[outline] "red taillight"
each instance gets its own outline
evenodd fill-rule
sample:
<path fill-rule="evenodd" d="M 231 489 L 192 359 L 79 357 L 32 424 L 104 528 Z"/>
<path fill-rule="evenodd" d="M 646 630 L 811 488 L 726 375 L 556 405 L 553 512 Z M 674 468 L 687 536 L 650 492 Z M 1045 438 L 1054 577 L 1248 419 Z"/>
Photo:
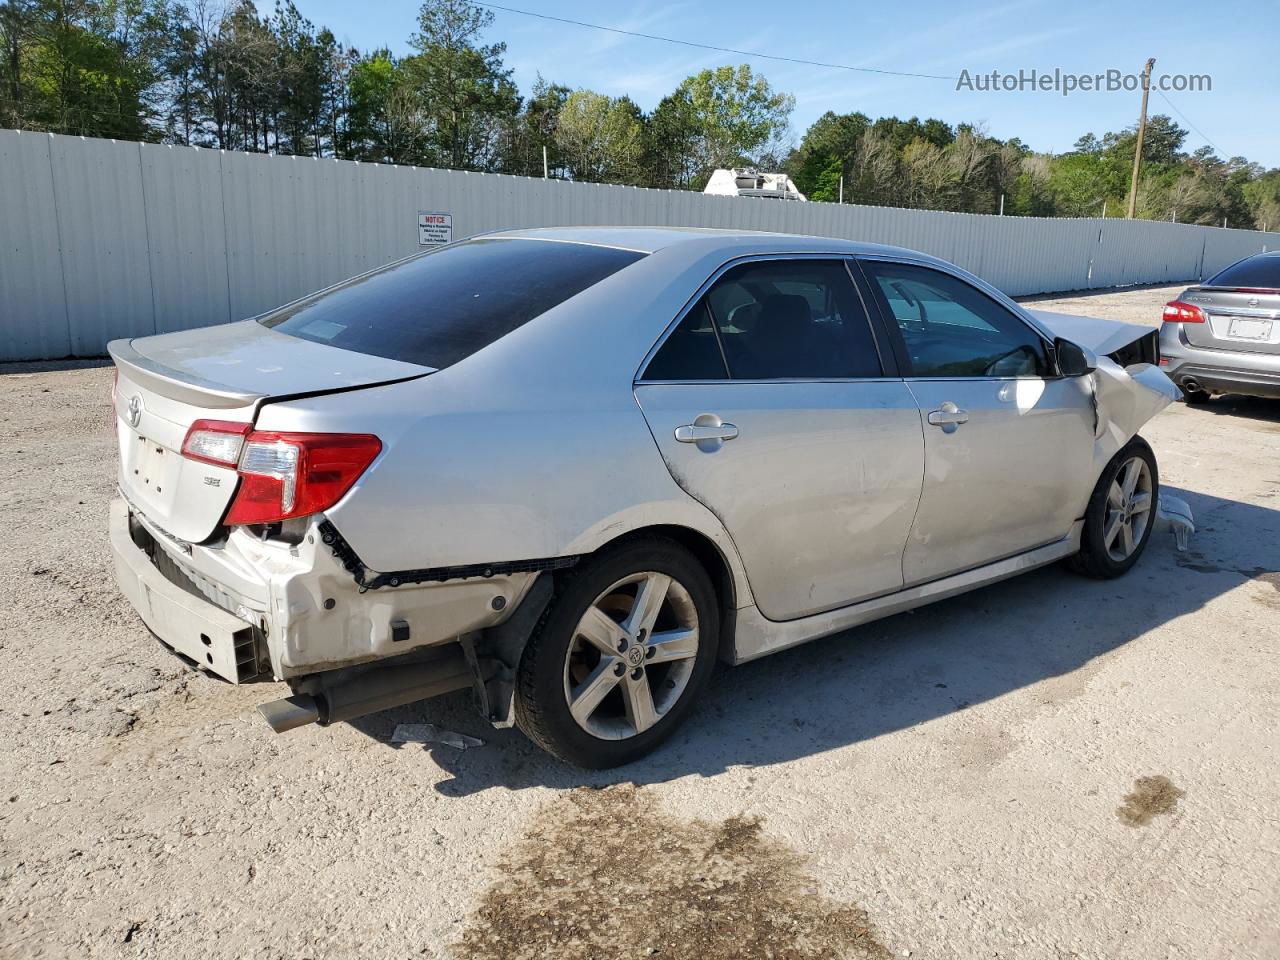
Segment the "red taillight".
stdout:
<path fill-rule="evenodd" d="M 245 435 L 250 431 L 250 423 L 209 420 L 195 420 L 189 429 L 184 439 L 181 451 L 184 457 L 197 461 L 235 469 L 239 462 Z"/>
<path fill-rule="evenodd" d="M 316 433 L 250 432 L 250 424 L 199 419 L 190 426 L 182 447 L 182 454 L 189 459 L 233 469 L 238 471 L 241 480 L 226 517 L 227 525 L 266 524 L 322 512 L 339 501 L 381 451 L 381 442 L 376 436 Z"/>
<path fill-rule="evenodd" d="M 1206 314 L 1197 306 L 1176 300 L 1170 302 L 1165 306 L 1162 319 L 1166 323 L 1206 323 Z"/>
<path fill-rule="evenodd" d="M 230 525 L 271 523 L 322 512 L 342 498 L 381 451 L 381 440 L 371 435 L 253 432 L 245 438 L 238 466 L 241 482 L 225 521 Z"/>

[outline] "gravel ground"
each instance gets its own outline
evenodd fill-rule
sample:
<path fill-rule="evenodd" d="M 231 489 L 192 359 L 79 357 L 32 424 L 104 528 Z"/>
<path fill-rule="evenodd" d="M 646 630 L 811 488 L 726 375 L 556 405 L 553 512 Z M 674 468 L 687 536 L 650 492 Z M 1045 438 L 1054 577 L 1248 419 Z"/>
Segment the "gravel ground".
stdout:
<path fill-rule="evenodd" d="M 274 736 L 253 709 L 277 687 L 236 687 L 187 671 L 154 643 L 113 587 L 104 525 L 114 470 L 106 366 L 31 364 L 0 367 L 0 575 L 5 583 L 0 639 L 0 875 L 0 957 L 409 957 L 778 957 L 1259 958 L 1280 956 L 1280 557 L 1280 403 L 1227 399 L 1199 409 L 1175 404 L 1144 431 L 1158 453 L 1164 482 L 1192 503 L 1200 529 L 1184 555 L 1161 533 L 1136 569 L 1118 582 L 1087 582 L 1055 567 L 724 673 L 691 723 L 658 755 L 618 773 L 589 775 L 555 764 L 514 733 L 488 730 L 460 695 L 347 724 Z M 1037 307 L 1155 322 L 1174 287 L 1036 302 Z M 430 721 L 486 740 L 468 751 L 388 743 L 395 722 Z"/>

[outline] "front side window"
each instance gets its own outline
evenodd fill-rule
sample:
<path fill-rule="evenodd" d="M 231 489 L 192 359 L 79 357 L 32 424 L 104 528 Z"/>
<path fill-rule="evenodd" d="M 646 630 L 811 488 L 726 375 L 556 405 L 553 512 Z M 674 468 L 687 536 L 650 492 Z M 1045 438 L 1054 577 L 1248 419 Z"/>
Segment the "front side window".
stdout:
<path fill-rule="evenodd" d="M 287 306 L 265 316 L 260 322 L 285 334 L 349 350 L 441 369 L 461 360 L 643 257 L 642 253 L 584 244 L 493 238 L 466 241 L 402 261 Z"/>
<path fill-rule="evenodd" d="M 645 373 L 645 379 L 722 379 L 726 373 L 735 380 L 866 378 L 883 375 L 869 321 L 842 261 L 798 259 L 749 262 L 727 271 L 703 297 L 662 346 Z M 672 376 L 672 371 L 699 371 L 695 377 Z"/>
<path fill-rule="evenodd" d="M 915 377 L 1037 377 L 1049 375 L 1050 369 L 1044 342 L 1023 320 L 965 281 L 940 271 L 914 265 L 870 260 L 862 262 L 885 309 L 902 333 Z"/>

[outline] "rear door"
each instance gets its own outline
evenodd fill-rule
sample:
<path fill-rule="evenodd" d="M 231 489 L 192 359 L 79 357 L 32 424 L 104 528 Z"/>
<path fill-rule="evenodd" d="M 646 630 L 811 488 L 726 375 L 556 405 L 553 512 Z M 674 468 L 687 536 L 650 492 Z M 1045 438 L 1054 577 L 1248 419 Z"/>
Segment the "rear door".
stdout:
<path fill-rule="evenodd" d="M 651 356 L 634 391 L 674 479 L 720 518 L 740 551 L 758 608 L 771 620 L 796 618 L 898 590 L 902 585 L 901 554 L 917 503 L 924 468 L 922 431 L 915 401 L 889 360 L 883 362 L 869 315 L 842 259 L 756 258 L 721 271 Z"/>
<path fill-rule="evenodd" d="M 1091 489 L 1095 417 L 1087 378 L 1059 378 L 1052 371 L 1047 340 L 1017 314 L 960 277 L 920 265 L 870 258 L 860 261 L 873 296 L 893 330 L 908 374 L 906 381 L 920 406 L 926 451 L 926 470 L 919 506 L 902 559 L 904 582 L 909 586 L 989 563 L 1064 538 L 1083 511 Z"/>

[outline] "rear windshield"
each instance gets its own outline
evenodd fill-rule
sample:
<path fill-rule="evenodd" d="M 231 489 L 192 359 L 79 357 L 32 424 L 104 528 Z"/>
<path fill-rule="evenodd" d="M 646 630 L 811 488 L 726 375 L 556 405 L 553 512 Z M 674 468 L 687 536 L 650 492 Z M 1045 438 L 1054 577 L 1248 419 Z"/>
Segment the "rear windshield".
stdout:
<path fill-rule="evenodd" d="M 471 240 L 402 261 L 266 315 L 260 322 L 283 333 L 353 351 L 441 369 L 454 364 L 644 256 L 636 252 L 574 243 L 495 238 Z"/>
<path fill-rule="evenodd" d="M 1226 287 L 1280 288 L 1280 256 L 1258 255 L 1241 261 L 1226 268 L 1207 282 L 1206 286 Z"/>

